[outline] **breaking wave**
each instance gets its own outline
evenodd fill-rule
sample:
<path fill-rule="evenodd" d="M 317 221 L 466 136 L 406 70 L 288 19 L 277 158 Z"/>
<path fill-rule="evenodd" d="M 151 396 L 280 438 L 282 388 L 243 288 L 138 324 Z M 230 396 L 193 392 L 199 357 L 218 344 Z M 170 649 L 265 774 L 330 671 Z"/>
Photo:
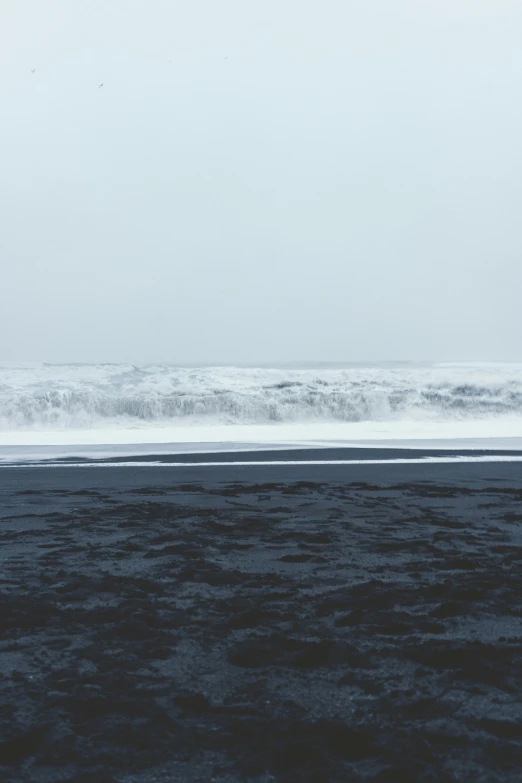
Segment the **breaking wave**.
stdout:
<path fill-rule="evenodd" d="M 168 366 L 94 365 L 7 365 L 0 368 L 0 430 L 94 427 L 114 425 L 217 423 L 244 424 L 258 423 L 379 421 L 397 419 L 432 419 L 447 420 L 522 415 L 522 364 L 472 364 L 350 366 L 310 368 L 252 368 L 218 367 L 188 368 Z"/>

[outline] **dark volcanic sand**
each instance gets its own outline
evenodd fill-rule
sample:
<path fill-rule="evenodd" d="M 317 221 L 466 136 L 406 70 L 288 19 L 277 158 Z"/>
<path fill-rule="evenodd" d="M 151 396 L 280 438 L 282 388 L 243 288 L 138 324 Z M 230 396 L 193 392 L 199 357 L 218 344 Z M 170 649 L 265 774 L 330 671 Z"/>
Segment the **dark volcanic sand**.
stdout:
<path fill-rule="evenodd" d="M 276 783 L 471 781 L 520 781 L 522 770 L 522 465 L 508 464 L 179 468 L 73 468 L 5 469 L 0 471 L 0 780 L 5 783 L 202 781 Z"/>

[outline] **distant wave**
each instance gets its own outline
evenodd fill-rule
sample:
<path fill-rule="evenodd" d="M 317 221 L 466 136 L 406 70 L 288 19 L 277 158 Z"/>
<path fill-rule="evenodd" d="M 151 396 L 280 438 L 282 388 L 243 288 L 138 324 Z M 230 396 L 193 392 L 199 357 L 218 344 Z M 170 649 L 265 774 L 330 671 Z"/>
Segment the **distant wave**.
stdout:
<path fill-rule="evenodd" d="M 32 428 L 68 428 L 140 423 L 231 423 L 352 422 L 415 418 L 447 420 L 522 415 L 522 364 L 468 364 L 450 364 L 298 369 L 236 368 L 232 367 L 183 368 L 169 366 L 95 365 L 6 365 L 0 368 L 0 429 L 5 430 Z"/>

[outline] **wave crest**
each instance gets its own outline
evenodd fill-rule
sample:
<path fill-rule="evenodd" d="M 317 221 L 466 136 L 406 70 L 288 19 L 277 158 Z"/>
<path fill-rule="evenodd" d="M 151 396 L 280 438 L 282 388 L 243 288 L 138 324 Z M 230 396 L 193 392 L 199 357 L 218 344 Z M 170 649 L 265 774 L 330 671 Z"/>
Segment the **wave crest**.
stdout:
<path fill-rule="evenodd" d="M 338 369 L 183 368 L 167 366 L 141 367 L 117 365 L 48 365 L 0 368 L 0 426 L 4 431 L 12 429 L 103 426 L 107 423 L 234 423 L 353 422 L 413 418 L 449 420 L 522 414 L 522 365 L 476 365 L 446 365 L 357 367 Z"/>

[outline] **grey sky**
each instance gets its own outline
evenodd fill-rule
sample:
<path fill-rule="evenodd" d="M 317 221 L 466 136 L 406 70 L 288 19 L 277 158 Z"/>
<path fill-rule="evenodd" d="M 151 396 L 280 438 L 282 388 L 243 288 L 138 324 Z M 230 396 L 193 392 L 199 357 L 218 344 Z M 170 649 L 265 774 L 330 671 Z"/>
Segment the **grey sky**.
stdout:
<path fill-rule="evenodd" d="M 2 0 L 0 31 L 0 359 L 10 360 L 89 361 L 218 361 L 425 359 L 522 359 L 522 3 L 518 0 L 262 0 L 192 0 L 186 3 L 169 0 Z"/>

